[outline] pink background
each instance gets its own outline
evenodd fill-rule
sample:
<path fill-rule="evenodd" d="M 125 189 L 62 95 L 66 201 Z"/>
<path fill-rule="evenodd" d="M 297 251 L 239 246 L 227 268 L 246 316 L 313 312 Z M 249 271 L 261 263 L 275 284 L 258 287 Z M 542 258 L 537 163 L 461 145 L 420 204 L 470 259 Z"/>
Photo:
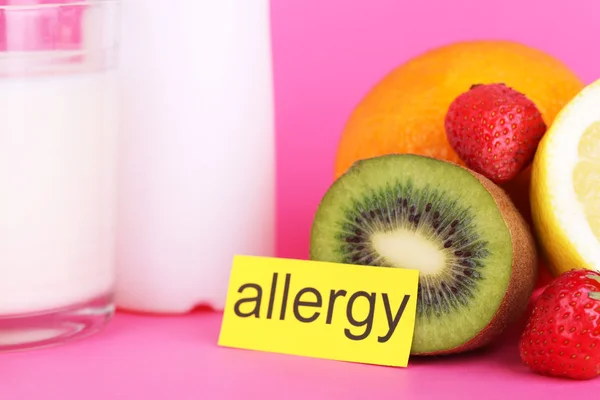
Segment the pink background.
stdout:
<path fill-rule="evenodd" d="M 461 0 L 274 0 L 272 4 L 273 18 L 273 43 L 275 74 L 278 142 L 278 256 L 294 258 L 306 258 L 312 217 L 320 199 L 332 181 L 334 156 L 343 126 L 354 106 L 376 81 L 393 68 L 428 48 L 458 40 L 487 38 L 516 40 L 549 52 L 562 60 L 587 82 L 600 78 L 600 29 L 598 23 L 600 4 L 597 0 L 571 0 L 562 2 L 547 0 L 505 0 L 499 1 Z"/>
<path fill-rule="evenodd" d="M 597 23 L 600 9 L 598 0 L 571 0 L 559 3 L 546 0 L 508 0 L 489 2 L 470 0 L 273 0 L 273 35 L 278 143 L 278 256 L 306 258 L 312 216 L 320 198 L 331 182 L 334 155 L 339 135 L 352 108 L 372 85 L 392 68 L 430 47 L 461 39 L 488 38 L 514 39 L 550 52 L 566 62 L 587 82 L 600 77 L 600 37 Z M 574 382 L 549 379 L 532 374 L 520 363 L 514 335 L 483 353 L 432 360 L 411 360 L 408 369 L 397 369 L 216 347 L 221 314 L 200 312 L 180 317 L 153 317 L 119 313 L 103 334 L 66 346 L 25 353 L 0 355 L 0 399 L 22 400 L 119 399 L 201 399 L 254 398 L 369 399 L 471 398 L 484 395 L 490 399 L 548 399 L 551 394 L 563 398 L 583 398 L 600 392 L 600 379 L 592 382 Z"/>

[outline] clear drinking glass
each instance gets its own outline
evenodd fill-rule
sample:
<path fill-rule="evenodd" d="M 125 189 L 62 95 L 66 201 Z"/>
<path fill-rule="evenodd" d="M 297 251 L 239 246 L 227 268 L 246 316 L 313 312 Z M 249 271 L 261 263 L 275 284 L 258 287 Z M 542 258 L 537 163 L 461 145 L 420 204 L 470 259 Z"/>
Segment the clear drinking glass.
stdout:
<path fill-rule="evenodd" d="M 88 335 L 101 329 L 113 316 L 115 216 L 115 178 L 118 125 L 117 49 L 119 2 L 115 0 L 0 0 L 0 351 L 14 350 L 45 346 Z"/>

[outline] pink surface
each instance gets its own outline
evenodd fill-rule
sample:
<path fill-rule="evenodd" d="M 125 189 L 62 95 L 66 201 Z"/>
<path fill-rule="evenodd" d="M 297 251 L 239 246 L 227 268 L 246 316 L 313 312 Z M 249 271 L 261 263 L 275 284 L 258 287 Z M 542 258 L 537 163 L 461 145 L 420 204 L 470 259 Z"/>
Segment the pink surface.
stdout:
<path fill-rule="evenodd" d="M 390 69 L 426 48 L 459 39 L 482 38 L 505 38 L 518 40 L 553 53 L 569 64 L 587 81 L 600 77 L 600 58 L 595 50 L 600 48 L 596 21 L 600 6 L 595 0 L 572 0 L 565 4 L 538 0 L 506 0 L 489 5 L 481 0 L 434 1 L 364 0 L 273 0 L 273 22 L 278 142 L 278 256 L 306 258 L 311 218 L 320 198 L 331 181 L 334 151 L 343 125 L 353 106 L 370 87 Z M 106 331 L 92 338 L 60 347 L 24 353 L 0 355 L 0 399 L 89 399 L 232 399 L 247 395 L 251 398 L 369 399 L 470 398 L 485 394 L 488 399 L 524 398 L 545 400 L 551 394 L 575 398 L 599 392 L 600 381 L 575 382 L 545 378 L 529 373 L 519 362 L 514 338 L 484 353 L 434 360 L 411 360 L 408 369 L 397 369 L 216 347 L 221 314 L 200 313 L 179 317 L 150 317 L 119 313 Z"/>
<path fill-rule="evenodd" d="M 15 400 L 125 399 L 162 400 L 171 399 L 182 400 L 235 399 L 297 399 L 472 399 L 481 396 L 490 400 L 503 399 L 548 399 L 550 394 L 560 398 L 586 398 L 600 390 L 600 380 L 581 382 L 552 379 L 532 374 L 520 364 L 514 341 L 510 340 L 501 346 L 488 349 L 485 353 L 437 360 L 412 360 L 406 369 L 374 366 L 217 347 L 216 343 L 222 314 L 200 313 L 182 317 L 162 318 L 120 314 L 101 335 L 65 346 L 25 353 L 6 354 L 0 358 L 0 399 Z"/>

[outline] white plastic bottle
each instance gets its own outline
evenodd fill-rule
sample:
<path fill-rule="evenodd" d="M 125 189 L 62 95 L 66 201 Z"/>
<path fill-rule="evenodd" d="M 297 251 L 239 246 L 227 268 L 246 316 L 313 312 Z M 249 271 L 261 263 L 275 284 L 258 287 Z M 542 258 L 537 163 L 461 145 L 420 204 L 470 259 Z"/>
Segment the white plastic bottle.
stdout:
<path fill-rule="evenodd" d="M 223 309 L 233 254 L 272 256 L 274 252 L 275 180 L 275 162 L 269 8 L 269 0 L 181 0 L 174 2 L 154 0 L 123 0 L 120 60 L 122 88 L 122 135 L 119 184 L 116 305 L 122 309 L 154 313 L 185 313 L 200 305 Z"/>

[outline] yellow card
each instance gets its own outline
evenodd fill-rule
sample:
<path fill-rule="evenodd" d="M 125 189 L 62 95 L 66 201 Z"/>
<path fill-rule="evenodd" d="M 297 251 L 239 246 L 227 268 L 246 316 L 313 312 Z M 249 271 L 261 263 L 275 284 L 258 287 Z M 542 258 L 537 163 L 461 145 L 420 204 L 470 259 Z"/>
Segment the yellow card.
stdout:
<path fill-rule="evenodd" d="M 418 284 L 418 270 L 362 266 L 301 260 L 245 256 L 236 256 L 234 259 L 218 345 L 223 346 L 352 362 L 407 367 L 414 330 Z"/>

